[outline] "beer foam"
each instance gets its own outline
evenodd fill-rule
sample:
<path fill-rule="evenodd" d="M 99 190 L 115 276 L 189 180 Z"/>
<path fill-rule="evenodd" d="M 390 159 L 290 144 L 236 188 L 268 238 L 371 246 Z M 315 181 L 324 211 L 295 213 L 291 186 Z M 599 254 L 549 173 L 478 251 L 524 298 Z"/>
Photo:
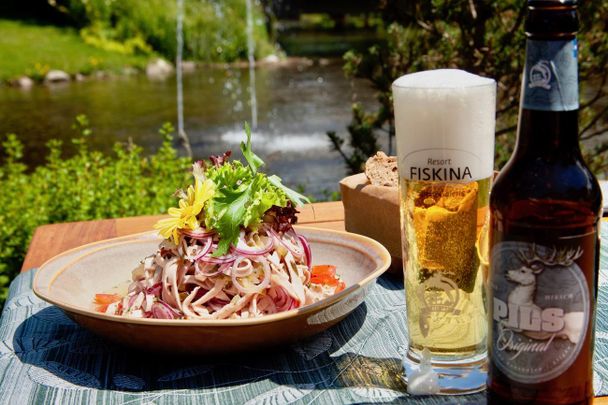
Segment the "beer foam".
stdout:
<path fill-rule="evenodd" d="M 419 88 L 425 88 L 429 89 L 436 88 L 458 88 L 491 85 L 495 80 L 476 75 L 462 70 L 454 69 L 438 69 L 434 70 L 413 73 L 402 76 L 395 80 L 393 84 L 394 87 Z"/>
<path fill-rule="evenodd" d="M 449 181 L 464 182 L 483 179 L 492 176 L 493 170 L 496 94 L 496 84 L 494 80 L 474 75 L 464 71 L 452 69 L 443 69 L 415 73 L 402 76 L 392 84 L 393 93 L 397 150 L 399 158 L 398 164 L 401 177 L 409 180 L 432 181 Z"/>

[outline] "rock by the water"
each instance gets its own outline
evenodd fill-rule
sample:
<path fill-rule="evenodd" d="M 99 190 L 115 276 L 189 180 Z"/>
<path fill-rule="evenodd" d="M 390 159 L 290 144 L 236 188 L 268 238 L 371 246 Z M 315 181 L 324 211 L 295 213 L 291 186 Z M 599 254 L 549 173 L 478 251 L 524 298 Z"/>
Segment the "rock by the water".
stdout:
<path fill-rule="evenodd" d="M 139 72 L 136 68 L 128 66 L 129 67 L 124 67 L 122 70 L 123 75 L 131 76 L 133 75 L 137 75 Z"/>
<path fill-rule="evenodd" d="M 30 88 L 34 85 L 34 81 L 30 78 L 27 76 L 21 76 L 13 82 L 13 85 L 17 87 L 24 88 Z"/>
<path fill-rule="evenodd" d="M 46 75 L 44 79 L 45 84 L 46 83 L 50 83 L 65 82 L 70 80 L 70 75 L 67 73 L 63 71 L 59 70 L 50 70 Z"/>
<path fill-rule="evenodd" d="M 274 54 L 270 54 L 262 59 L 261 62 L 267 64 L 275 64 L 280 62 L 281 61 L 280 57 Z"/>
<path fill-rule="evenodd" d="M 174 68 L 170 63 L 165 60 L 161 59 L 156 59 L 148 64 L 146 68 L 146 75 L 151 79 L 163 79 L 169 76 L 173 72 Z"/>
<path fill-rule="evenodd" d="M 94 74 L 96 79 L 101 80 L 109 78 L 111 76 L 109 72 L 101 70 L 94 72 Z"/>
<path fill-rule="evenodd" d="M 79 82 L 85 81 L 86 77 L 82 74 L 81 73 L 77 73 L 75 76 L 75 80 Z"/>

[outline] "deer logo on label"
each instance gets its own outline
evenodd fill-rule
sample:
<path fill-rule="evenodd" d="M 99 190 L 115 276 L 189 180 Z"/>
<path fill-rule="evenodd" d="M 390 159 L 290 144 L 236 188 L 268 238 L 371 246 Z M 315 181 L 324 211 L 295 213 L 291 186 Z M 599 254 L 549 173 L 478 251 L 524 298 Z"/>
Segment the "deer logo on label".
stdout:
<path fill-rule="evenodd" d="M 512 378 L 526 381 L 530 378 L 542 379 L 564 371 L 576 357 L 582 343 L 588 320 L 588 293 L 585 280 L 576 262 L 584 253 L 580 247 L 568 248 L 549 248 L 521 242 L 502 242 L 495 252 L 497 260 L 493 261 L 495 272 L 493 276 L 493 317 L 494 323 L 493 344 L 493 353 L 505 369 L 506 374 L 512 374 Z"/>

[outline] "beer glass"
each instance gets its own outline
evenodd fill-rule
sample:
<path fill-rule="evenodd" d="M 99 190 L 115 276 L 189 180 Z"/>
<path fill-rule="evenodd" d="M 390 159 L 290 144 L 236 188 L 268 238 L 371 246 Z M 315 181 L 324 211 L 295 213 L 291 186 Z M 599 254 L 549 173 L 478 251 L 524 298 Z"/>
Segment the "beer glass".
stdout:
<path fill-rule="evenodd" d="M 487 235 L 489 216 L 489 194 L 493 175 L 496 81 L 459 70 L 443 69 L 408 74 L 397 79 L 392 86 L 393 93 L 400 186 L 400 203 L 404 272 L 409 342 L 404 365 L 409 392 L 418 392 L 420 387 L 426 387 L 424 393 L 454 394 L 475 392 L 484 389 L 486 380 L 486 346 L 487 326 L 483 275 L 487 273 Z"/>

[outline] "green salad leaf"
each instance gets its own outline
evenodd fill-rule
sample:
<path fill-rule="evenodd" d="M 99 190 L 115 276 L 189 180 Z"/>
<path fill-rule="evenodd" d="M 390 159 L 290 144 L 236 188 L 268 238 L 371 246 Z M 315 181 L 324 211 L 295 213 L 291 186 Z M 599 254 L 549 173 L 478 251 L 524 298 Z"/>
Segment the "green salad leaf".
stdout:
<path fill-rule="evenodd" d="M 255 174 L 260 166 L 264 165 L 263 160 L 256 155 L 251 148 L 251 131 L 248 123 L 245 121 L 244 128 L 247 138 L 246 144 L 245 142 L 241 142 L 240 147 L 242 153 L 249 165 L 253 173 Z"/>
<path fill-rule="evenodd" d="M 220 235 L 220 241 L 214 256 L 220 256 L 227 253 L 231 244 L 236 244 L 238 239 L 241 228 L 255 229 L 261 222 L 267 210 L 274 206 L 285 207 L 290 199 L 295 206 L 300 206 L 309 201 L 306 197 L 283 185 L 279 176 L 268 176 L 257 170 L 265 163 L 251 150 L 251 132 L 249 126 L 245 123 L 245 131 L 247 135 L 247 142 L 241 142 L 241 150 L 249 166 L 245 166 L 239 161 L 230 161 L 218 166 L 214 165 L 206 169 L 205 174 L 206 178 L 212 180 L 215 186 L 214 196 L 206 202 L 204 209 L 205 223 L 206 228 L 215 230 Z"/>
<path fill-rule="evenodd" d="M 268 181 L 272 184 L 277 188 L 282 190 L 285 193 L 289 200 L 291 200 L 296 207 L 304 205 L 306 203 L 310 203 L 310 200 L 305 196 L 299 193 L 294 190 L 289 188 L 282 184 L 281 178 L 275 175 L 273 175 L 268 177 Z"/>

